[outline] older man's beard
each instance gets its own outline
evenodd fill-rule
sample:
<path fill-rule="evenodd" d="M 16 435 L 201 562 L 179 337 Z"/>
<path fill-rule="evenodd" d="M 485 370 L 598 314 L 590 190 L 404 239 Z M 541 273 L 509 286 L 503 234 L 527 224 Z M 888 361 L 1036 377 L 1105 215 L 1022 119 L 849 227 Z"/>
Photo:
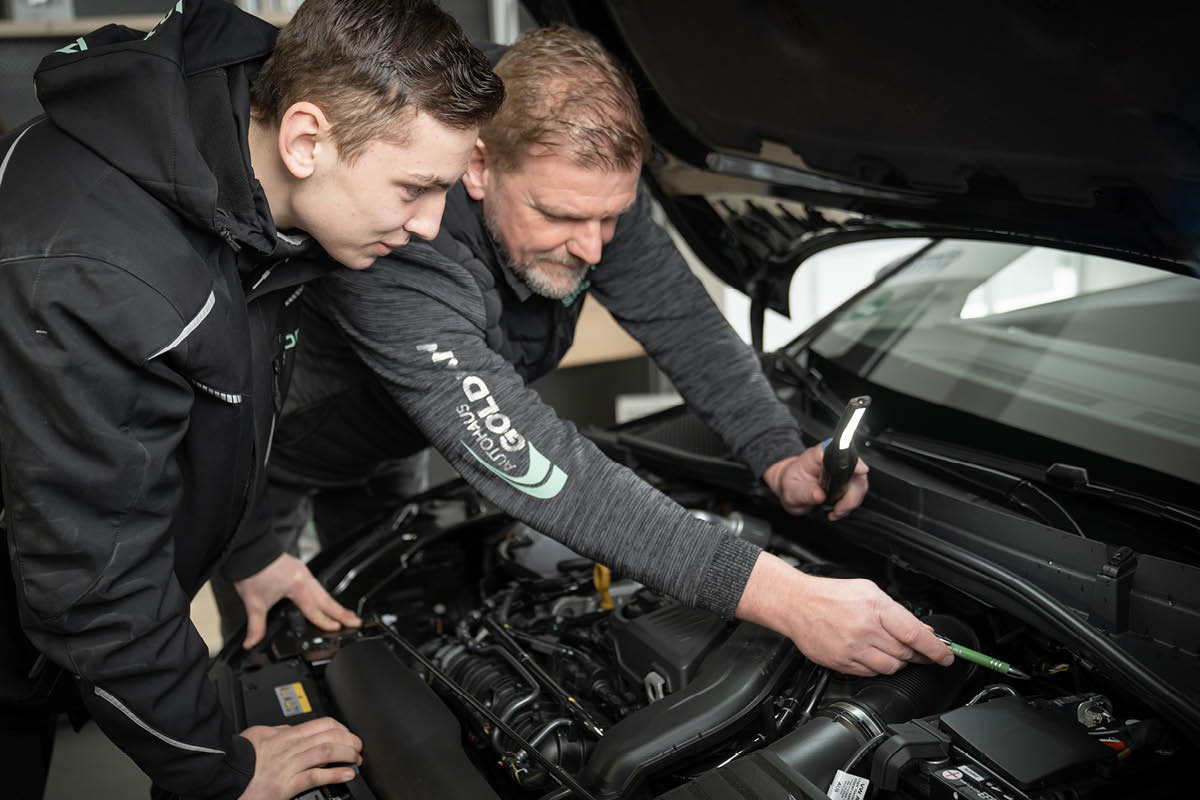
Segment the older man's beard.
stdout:
<path fill-rule="evenodd" d="M 556 255 L 552 252 L 536 253 L 529 259 L 518 261 L 513 258 L 489 209 L 485 206 L 485 224 L 505 259 L 518 277 L 535 293 L 546 298 L 561 300 L 575 293 L 591 267 L 586 261 L 570 254 Z M 549 270 L 541 262 L 547 262 L 561 266 L 564 270 Z"/>

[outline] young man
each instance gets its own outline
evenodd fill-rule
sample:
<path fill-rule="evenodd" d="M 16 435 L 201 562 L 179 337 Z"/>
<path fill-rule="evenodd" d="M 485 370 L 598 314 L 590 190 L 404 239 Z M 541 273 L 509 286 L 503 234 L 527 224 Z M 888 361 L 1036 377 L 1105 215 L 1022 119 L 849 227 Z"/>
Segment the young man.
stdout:
<path fill-rule="evenodd" d="M 220 558 L 253 617 L 286 595 L 322 628 L 357 624 L 355 616 L 332 600 L 299 562 L 283 552 L 249 515 L 264 485 L 264 466 L 297 338 L 295 301 L 305 280 L 341 266 L 359 270 L 412 236 L 435 236 L 446 190 L 463 172 L 480 123 L 498 108 L 503 87 L 454 21 L 428 0 L 308 0 L 282 33 L 222 0 L 181 0 L 149 34 L 109 25 L 46 57 L 35 76 L 45 115 L 0 138 L 0 448 L 6 545 L 0 572 L 0 751 L 8 793 L 40 797 L 53 736 L 54 713 L 75 699 L 165 793 L 192 798 L 289 798 L 318 785 L 350 779 L 352 770 L 322 765 L 359 763 L 360 741 L 333 719 L 237 732 L 207 678 L 207 649 L 188 618 L 190 599 Z M 323 248 L 337 263 L 309 258 Z"/>
<path fill-rule="evenodd" d="M 870 582 L 810 577 L 686 512 L 603 454 L 542 403 L 527 383 L 553 369 L 572 342 L 584 291 L 591 291 L 642 344 L 694 408 L 794 514 L 805 512 L 825 500 L 818 485 L 821 449 L 804 449 L 796 423 L 768 386 L 754 355 L 733 333 L 663 232 L 652 221 L 637 182 L 649 142 L 631 82 L 592 37 L 563 27 L 525 33 L 497 64 L 507 97 L 497 117 L 484 126 L 463 181 L 450 192 L 441 234 L 432 243 L 409 246 L 365 272 L 330 275 L 305 296 L 305 313 L 312 321 L 271 467 L 280 492 L 306 493 L 355 485 L 380 485 L 378 465 L 432 445 L 475 487 L 501 508 L 574 549 L 690 604 L 763 624 L 789 636 L 814 661 L 854 674 L 891 673 L 919 654 L 949 664 L 952 655 L 922 624 Z M 861 463 L 852 485 L 830 516 L 836 520 L 860 504 L 868 485 Z"/>

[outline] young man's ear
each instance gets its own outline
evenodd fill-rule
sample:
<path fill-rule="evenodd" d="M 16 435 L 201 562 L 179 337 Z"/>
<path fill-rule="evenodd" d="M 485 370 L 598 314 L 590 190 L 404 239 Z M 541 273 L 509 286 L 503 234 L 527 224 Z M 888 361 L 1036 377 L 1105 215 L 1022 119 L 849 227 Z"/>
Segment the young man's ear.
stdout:
<path fill-rule="evenodd" d="M 486 196 L 491 167 L 486 146 L 482 139 L 477 138 L 469 159 L 466 171 L 462 178 L 464 186 L 471 198 L 477 201 L 482 201 Z"/>
<path fill-rule="evenodd" d="M 279 154 L 286 169 L 296 178 L 307 178 L 314 172 L 318 158 L 326 154 L 322 151 L 333 146 L 329 136 L 330 124 L 319 107 L 309 102 L 296 102 L 286 110 L 280 122 L 278 141 Z"/>

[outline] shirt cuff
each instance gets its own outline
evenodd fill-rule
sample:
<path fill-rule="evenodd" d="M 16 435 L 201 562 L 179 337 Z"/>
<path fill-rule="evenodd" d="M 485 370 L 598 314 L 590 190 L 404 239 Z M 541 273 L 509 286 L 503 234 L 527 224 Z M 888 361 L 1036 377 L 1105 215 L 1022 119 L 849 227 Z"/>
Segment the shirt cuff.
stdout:
<path fill-rule="evenodd" d="M 761 551 L 759 547 L 730 534 L 725 534 L 715 550 L 697 593 L 696 606 L 715 613 L 726 619 L 733 617 L 751 573 Z"/>

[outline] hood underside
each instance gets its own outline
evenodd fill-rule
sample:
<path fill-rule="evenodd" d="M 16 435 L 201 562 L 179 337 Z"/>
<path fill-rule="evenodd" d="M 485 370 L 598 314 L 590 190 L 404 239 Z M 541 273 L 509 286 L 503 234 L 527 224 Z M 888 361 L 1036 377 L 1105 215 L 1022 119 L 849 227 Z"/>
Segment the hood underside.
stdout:
<path fill-rule="evenodd" d="M 650 165 L 656 173 L 666 163 L 749 181 L 767 195 L 850 210 L 877 219 L 1059 242 L 1063 246 L 1122 251 L 1186 274 L 1200 274 L 1200 107 L 1191 44 L 1200 11 L 1161 13 L 1150 4 L 1109 6 L 1072 1 L 981 5 L 872 3 L 847 5 L 781 0 L 753 3 L 558 0 L 529 3 L 541 22 L 563 21 L 592 32 L 632 70 L 660 156 Z M 673 186 L 659 175 L 666 193 L 699 193 Z"/>

